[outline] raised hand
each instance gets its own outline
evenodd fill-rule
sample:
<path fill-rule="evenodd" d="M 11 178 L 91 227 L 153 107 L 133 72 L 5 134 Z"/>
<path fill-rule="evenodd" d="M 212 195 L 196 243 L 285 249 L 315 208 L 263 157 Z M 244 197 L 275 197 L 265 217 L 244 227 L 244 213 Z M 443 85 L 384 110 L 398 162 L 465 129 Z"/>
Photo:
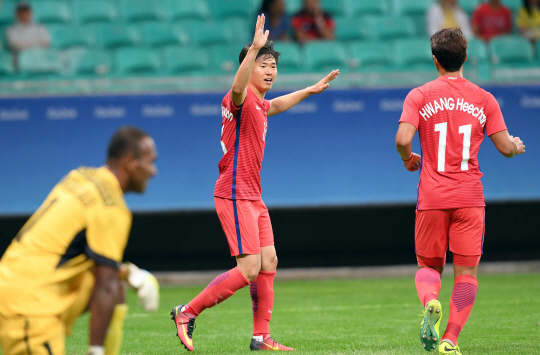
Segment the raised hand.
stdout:
<path fill-rule="evenodd" d="M 329 83 L 336 78 L 339 74 L 339 69 L 335 70 L 334 70 L 327 75 L 327 76 L 311 87 L 312 93 L 317 94 L 321 93 L 323 91 L 329 87 Z"/>
<path fill-rule="evenodd" d="M 268 30 L 264 31 L 265 18 L 265 14 L 262 14 L 257 17 L 257 21 L 255 31 L 254 40 L 253 38 L 252 48 L 257 49 L 257 50 L 263 47 L 266 43 L 269 35 L 269 31 Z"/>

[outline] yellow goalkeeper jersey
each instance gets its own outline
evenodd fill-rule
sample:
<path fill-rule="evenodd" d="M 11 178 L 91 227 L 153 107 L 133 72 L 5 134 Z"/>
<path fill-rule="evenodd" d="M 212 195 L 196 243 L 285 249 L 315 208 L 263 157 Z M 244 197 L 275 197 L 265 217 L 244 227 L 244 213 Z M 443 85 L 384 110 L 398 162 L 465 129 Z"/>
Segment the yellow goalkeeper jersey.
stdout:
<path fill-rule="evenodd" d="M 132 216 L 126 205 L 123 192 L 116 177 L 106 167 L 94 168 L 81 167 L 72 171 L 57 184 L 40 207 L 31 217 L 13 240 L 0 261 L 0 314 L 6 317 L 20 315 L 47 316 L 60 314 L 70 307 L 75 300 L 79 284 L 85 271 L 90 270 L 96 264 L 102 264 L 117 268 L 122 259 L 131 228 Z"/>

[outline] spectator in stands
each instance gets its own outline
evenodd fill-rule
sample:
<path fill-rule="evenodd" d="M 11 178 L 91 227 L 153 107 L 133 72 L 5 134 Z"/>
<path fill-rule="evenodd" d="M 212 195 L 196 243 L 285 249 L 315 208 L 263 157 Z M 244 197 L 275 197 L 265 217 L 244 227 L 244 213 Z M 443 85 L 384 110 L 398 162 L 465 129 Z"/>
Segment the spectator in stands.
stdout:
<path fill-rule="evenodd" d="M 517 20 L 517 24 L 523 36 L 533 41 L 540 39 L 540 0 L 523 0 L 524 6 L 518 11 Z"/>
<path fill-rule="evenodd" d="M 322 39 L 331 40 L 335 38 L 335 28 L 334 21 L 328 13 L 324 12 L 320 4 L 319 0 L 304 0 L 304 4 L 302 9 L 298 13 L 293 16 L 292 23 L 292 27 L 294 31 L 295 39 L 301 43 L 313 40 Z"/>
<path fill-rule="evenodd" d="M 464 36 L 468 38 L 472 37 L 473 33 L 469 23 L 468 17 L 464 10 L 457 4 L 457 0 L 440 0 L 433 4 L 427 14 L 427 29 L 430 36 L 442 29 L 447 28 L 460 28 Z"/>
<path fill-rule="evenodd" d="M 16 66 L 18 53 L 24 50 L 37 47 L 49 47 L 51 40 L 51 36 L 46 28 L 32 21 L 32 11 L 28 2 L 20 2 L 16 8 L 16 15 L 17 21 L 15 24 L 8 28 L 6 36 L 9 48 L 12 50 L 14 58 L 14 63 Z"/>
<path fill-rule="evenodd" d="M 480 4 L 474 12 L 472 20 L 473 29 L 476 36 L 485 40 L 488 41 L 493 37 L 510 33 L 512 29 L 512 11 L 502 4 L 500 0 L 489 0 L 488 2 Z"/>
<path fill-rule="evenodd" d="M 269 30 L 269 35 L 268 39 L 275 41 L 288 41 L 291 39 L 289 34 L 290 24 L 290 20 L 285 11 L 285 4 L 284 0 L 263 0 L 260 13 L 262 13 L 266 16 L 265 30 Z"/>

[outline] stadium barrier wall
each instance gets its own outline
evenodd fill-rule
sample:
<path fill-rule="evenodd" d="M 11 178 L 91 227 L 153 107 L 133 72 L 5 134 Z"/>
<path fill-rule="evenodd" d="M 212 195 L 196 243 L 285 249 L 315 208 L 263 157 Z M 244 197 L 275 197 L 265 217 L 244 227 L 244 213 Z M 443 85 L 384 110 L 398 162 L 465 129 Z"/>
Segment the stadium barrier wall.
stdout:
<path fill-rule="evenodd" d="M 220 144 L 221 103 L 224 93 L 179 94 L 10 98 L 0 99 L 0 230 L 2 251 L 27 217 L 38 207 L 52 187 L 70 170 L 81 165 L 97 166 L 103 163 L 107 142 L 115 129 L 126 124 L 140 126 L 155 137 L 159 153 L 158 173 L 144 196 L 128 195 L 127 200 L 135 215 L 132 239 L 126 255 L 160 270 L 215 268 L 230 263 L 221 229 L 213 208 L 212 192 L 218 173 L 217 164 L 222 154 Z M 271 210 L 281 266 L 363 265 L 414 262 L 413 254 L 414 207 L 418 174 L 406 172 L 395 150 L 394 138 L 404 99 L 410 89 L 339 89 L 309 98 L 288 112 L 270 118 L 266 150 L 262 173 L 263 198 Z M 511 159 L 502 157 L 487 138 L 480 152 L 484 189 L 488 205 L 486 243 L 492 243 L 493 252 L 485 257 L 538 258 L 538 217 L 540 198 L 540 160 L 535 152 L 536 135 L 540 130 L 540 86 L 493 86 L 485 88 L 494 94 L 500 104 L 511 134 L 520 136 L 527 145 L 527 154 Z M 181 255 L 181 244 L 194 240 L 201 244 L 201 250 L 189 256 Z M 284 93 L 269 93 L 268 99 Z M 415 139 L 414 149 L 419 152 L 419 144 Z"/>

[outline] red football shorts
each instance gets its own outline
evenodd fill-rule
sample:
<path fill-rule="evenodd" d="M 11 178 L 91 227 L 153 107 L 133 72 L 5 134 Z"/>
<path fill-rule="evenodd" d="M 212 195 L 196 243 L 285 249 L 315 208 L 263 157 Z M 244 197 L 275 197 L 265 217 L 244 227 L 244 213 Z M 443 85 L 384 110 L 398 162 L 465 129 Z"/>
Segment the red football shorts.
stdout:
<path fill-rule="evenodd" d="M 274 244 L 274 237 L 268 210 L 262 200 L 253 201 L 249 200 L 233 200 L 216 197 L 214 199 L 217 213 L 229 244 L 231 256 L 235 256 L 243 254 L 261 254 L 261 247 L 272 245 Z"/>
<path fill-rule="evenodd" d="M 417 258 L 420 266 L 443 266 L 448 248 L 454 255 L 454 263 L 461 266 L 474 266 L 478 265 L 483 250 L 483 246 L 485 227 L 485 207 L 470 207 L 468 208 L 445 209 L 439 210 L 428 210 L 416 211 L 415 243 Z M 435 260 L 439 260 L 439 265 L 426 265 Z"/>

